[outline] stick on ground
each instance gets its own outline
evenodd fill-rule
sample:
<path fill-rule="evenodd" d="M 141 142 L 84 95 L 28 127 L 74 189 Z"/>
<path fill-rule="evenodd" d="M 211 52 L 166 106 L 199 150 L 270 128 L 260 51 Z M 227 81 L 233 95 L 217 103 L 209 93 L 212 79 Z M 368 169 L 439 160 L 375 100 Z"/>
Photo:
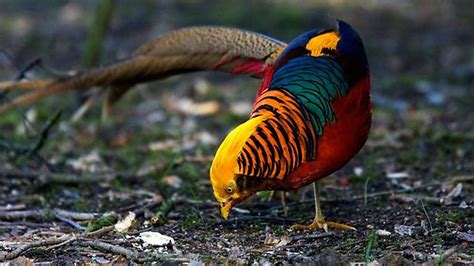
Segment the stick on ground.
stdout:
<path fill-rule="evenodd" d="M 0 257 L 1 262 L 2 261 L 11 260 L 19 256 L 24 252 L 31 248 L 36 247 L 40 247 L 44 246 L 55 245 L 68 241 L 73 237 L 75 236 L 71 235 L 66 235 L 61 237 L 56 238 L 52 238 L 31 242 L 26 244 L 9 253 L 4 256 L 6 257 Z"/>
<path fill-rule="evenodd" d="M 97 240 L 82 240 L 78 242 L 81 246 L 88 246 L 97 249 L 116 254 L 121 255 L 127 258 L 132 260 L 136 260 L 138 258 L 139 254 L 138 252 L 135 252 L 120 246 L 110 244 Z"/>

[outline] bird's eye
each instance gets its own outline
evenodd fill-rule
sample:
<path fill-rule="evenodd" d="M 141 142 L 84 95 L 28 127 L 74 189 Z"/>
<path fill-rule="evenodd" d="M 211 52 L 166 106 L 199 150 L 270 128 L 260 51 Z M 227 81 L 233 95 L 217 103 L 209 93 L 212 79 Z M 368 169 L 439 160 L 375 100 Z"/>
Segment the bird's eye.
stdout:
<path fill-rule="evenodd" d="M 226 191 L 228 194 L 232 194 L 233 192 L 233 188 L 229 186 L 229 187 L 226 188 Z"/>

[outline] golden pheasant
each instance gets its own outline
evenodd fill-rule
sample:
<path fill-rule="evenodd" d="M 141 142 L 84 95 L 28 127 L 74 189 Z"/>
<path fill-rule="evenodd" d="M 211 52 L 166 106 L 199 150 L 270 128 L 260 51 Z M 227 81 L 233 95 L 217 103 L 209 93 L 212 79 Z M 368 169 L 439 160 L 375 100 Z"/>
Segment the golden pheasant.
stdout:
<path fill-rule="evenodd" d="M 33 90 L 0 107 L 0 114 L 14 107 L 33 103 L 43 98 L 73 90 L 80 90 L 102 85 L 107 93 L 104 111 L 108 112 L 111 106 L 131 87 L 135 84 L 165 77 L 175 74 L 203 70 L 216 70 L 239 74 L 246 74 L 263 78 L 250 119 L 233 130 L 224 140 L 217 152 L 210 170 L 210 177 L 216 199 L 220 202 L 222 217 L 227 218 L 232 207 L 258 191 L 267 190 L 291 190 L 313 183 L 315 195 L 316 216 L 309 226 L 297 225 L 293 228 L 323 228 L 332 227 L 351 230 L 350 226 L 324 221 L 319 202 L 319 191 L 315 182 L 343 166 L 359 151 L 367 139 L 371 122 L 370 83 L 369 68 L 362 41 L 349 24 L 338 20 L 338 28 L 333 30 L 314 30 L 301 35 L 293 40 L 289 45 L 258 33 L 223 27 L 191 27 L 164 34 L 142 46 L 130 57 L 105 67 L 90 70 L 60 79 L 11 82 L 0 83 L 0 91 L 17 89 Z"/>
<path fill-rule="evenodd" d="M 339 20 L 337 29 L 327 30 L 314 30 L 303 34 L 291 41 L 272 66 L 267 68 L 249 120 L 232 130 L 223 141 L 218 149 L 210 170 L 210 178 L 216 199 L 220 203 L 222 217 L 227 218 L 232 207 L 259 191 L 266 190 L 293 190 L 313 183 L 315 192 L 315 202 L 316 212 L 313 222 L 309 226 L 295 225 L 294 229 L 311 228 L 326 228 L 354 229 L 347 225 L 324 221 L 319 202 L 319 191 L 314 183 L 342 167 L 360 150 L 367 139 L 371 124 L 371 111 L 369 66 L 361 39 L 351 26 L 345 22 Z"/>

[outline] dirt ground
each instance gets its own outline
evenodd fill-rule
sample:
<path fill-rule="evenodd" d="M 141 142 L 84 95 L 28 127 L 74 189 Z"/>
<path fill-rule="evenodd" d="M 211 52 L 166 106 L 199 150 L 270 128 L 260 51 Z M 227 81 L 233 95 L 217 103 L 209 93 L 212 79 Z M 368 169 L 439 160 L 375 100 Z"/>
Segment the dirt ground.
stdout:
<path fill-rule="evenodd" d="M 356 227 L 357 231 L 291 231 L 290 226 L 296 223 L 309 223 L 315 213 L 311 187 L 286 193 L 287 214 L 282 206 L 280 193 L 262 192 L 238 206 L 226 221 L 221 218 L 208 178 L 208 169 L 217 146 L 230 129 L 247 118 L 258 83 L 255 79 L 216 73 L 200 73 L 181 76 L 137 86 L 115 107 L 113 116 L 105 122 L 100 119 L 100 105 L 76 123 L 69 122 L 75 108 L 74 94 L 52 98 L 28 108 L 20 108 L 0 117 L 0 261 L 14 264 L 51 263 L 119 263 L 160 261 L 170 263 L 240 263 L 244 264 L 303 263 L 323 265 L 347 265 L 353 263 L 401 265 L 473 265 L 474 217 L 474 97 L 473 4 L 469 1 L 438 2 L 432 1 L 354 1 L 330 1 L 264 2 L 245 5 L 238 1 L 233 2 L 233 8 L 218 2 L 184 1 L 145 2 L 132 5 L 130 1 L 119 0 L 116 5 L 111 23 L 103 43 L 102 64 L 121 58 L 150 38 L 168 30 L 188 25 L 217 24 L 244 28 L 261 32 L 285 41 L 306 30 L 330 24 L 332 16 L 345 19 L 358 29 L 366 45 L 372 72 L 374 112 L 371 135 L 363 150 L 345 167 L 321 181 L 323 211 L 327 220 L 346 223 Z M 31 72 L 32 76 L 79 67 L 95 2 L 49 1 L 47 6 L 33 1 L 6 1 L 0 12 L 0 77 L 2 81 L 12 79 L 33 59 L 41 57 L 47 70 L 39 69 Z M 6 102 L 14 94 L 1 96 L 0 103 Z M 52 122 L 59 108 L 62 112 L 57 121 Z M 152 241 L 164 241 L 161 245 L 146 244 Z M 42 135 L 49 124 L 47 138 Z M 165 236 L 150 235 L 157 231 Z"/>

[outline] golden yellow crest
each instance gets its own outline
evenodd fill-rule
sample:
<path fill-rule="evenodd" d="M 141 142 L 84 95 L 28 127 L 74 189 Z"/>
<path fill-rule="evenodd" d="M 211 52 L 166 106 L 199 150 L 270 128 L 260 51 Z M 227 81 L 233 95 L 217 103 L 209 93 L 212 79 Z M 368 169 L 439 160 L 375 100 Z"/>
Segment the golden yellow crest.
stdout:
<path fill-rule="evenodd" d="M 210 169 L 210 178 L 216 199 L 220 202 L 226 197 L 225 191 L 227 186 L 233 180 L 234 174 L 239 172 L 237 159 L 241 151 L 248 139 L 255 131 L 260 123 L 265 120 L 268 119 L 269 115 L 263 115 L 252 118 L 237 127 L 230 132 L 224 140 L 218 149 L 215 156 Z"/>

